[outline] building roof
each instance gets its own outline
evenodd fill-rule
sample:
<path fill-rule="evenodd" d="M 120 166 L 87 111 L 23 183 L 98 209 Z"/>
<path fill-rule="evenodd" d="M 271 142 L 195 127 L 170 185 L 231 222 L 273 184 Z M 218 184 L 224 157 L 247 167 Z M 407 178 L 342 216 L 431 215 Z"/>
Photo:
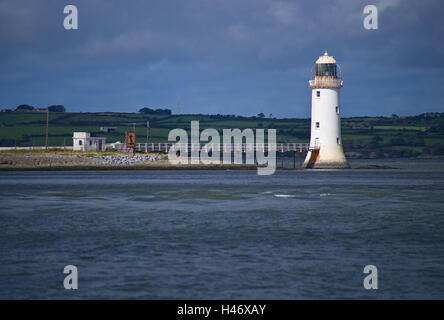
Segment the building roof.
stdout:
<path fill-rule="evenodd" d="M 328 55 L 327 51 L 325 51 L 324 55 L 319 57 L 317 61 L 316 60 L 316 64 L 335 64 L 336 62 L 336 61 L 333 57 Z"/>

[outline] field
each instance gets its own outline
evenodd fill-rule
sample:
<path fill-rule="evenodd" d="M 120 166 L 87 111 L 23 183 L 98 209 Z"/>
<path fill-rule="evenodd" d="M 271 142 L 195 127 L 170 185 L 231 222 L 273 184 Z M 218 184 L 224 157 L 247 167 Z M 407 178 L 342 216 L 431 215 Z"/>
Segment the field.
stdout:
<path fill-rule="evenodd" d="M 50 113 L 49 122 L 49 146 L 72 146 L 72 133 L 76 131 L 84 131 L 89 132 L 94 136 L 106 137 L 108 142 L 124 141 L 126 131 L 136 129 L 138 142 L 146 143 L 147 127 L 147 120 L 150 125 L 149 142 L 167 142 L 169 131 L 175 128 L 181 128 L 189 131 L 191 120 L 199 120 L 200 129 L 215 128 L 222 134 L 222 129 L 227 128 L 277 129 L 277 142 L 308 142 L 310 133 L 310 119 L 283 119 L 233 116 L 229 115 L 152 115 L 129 113 Z M 435 113 L 402 118 L 394 117 L 366 117 L 346 118 L 342 119 L 342 130 L 344 150 L 351 157 L 397 157 L 438 156 L 444 155 L 444 113 Z M 23 146 L 44 146 L 46 137 L 46 113 L 32 112 L 1 112 L 0 117 L 0 146 L 4 147 Z M 100 127 L 112 127 L 114 132 L 101 132 Z"/>

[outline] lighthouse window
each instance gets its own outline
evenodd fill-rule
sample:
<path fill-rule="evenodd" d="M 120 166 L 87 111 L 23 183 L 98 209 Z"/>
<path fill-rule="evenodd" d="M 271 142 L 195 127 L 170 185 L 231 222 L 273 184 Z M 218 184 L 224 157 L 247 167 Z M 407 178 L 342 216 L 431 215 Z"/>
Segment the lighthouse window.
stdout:
<path fill-rule="evenodd" d="M 320 91 L 316 91 L 316 96 L 319 97 L 320 97 Z"/>
<path fill-rule="evenodd" d="M 316 122 L 316 128 L 320 128 L 320 122 Z"/>
<path fill-rule="evenodd" d="M 339 108 L 340 107 L 336 106 L 336 114 L 339 114 Z"/>
<path fill-rule="evenodd" d="M 340 140 L 338 136 L 337 138 L 337 144 L 339 145 L 340 144 Z"/>

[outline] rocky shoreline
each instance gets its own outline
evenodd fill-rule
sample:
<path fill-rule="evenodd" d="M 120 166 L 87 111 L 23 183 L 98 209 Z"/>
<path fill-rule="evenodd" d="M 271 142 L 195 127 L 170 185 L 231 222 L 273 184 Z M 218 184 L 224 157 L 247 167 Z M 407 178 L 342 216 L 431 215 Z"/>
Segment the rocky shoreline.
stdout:
<path fill-rule="evenodd" d="M 49 154 L 47 155 L 37 155 L 23 154 L 25 155 L 0 156 L 0 169 L 7 168 L 33 168 L 75 166 L 84 166 L 129 165 L 166 161 L 159 155 L 137 155 L 133 156 L 125 155 L 114 155 L 94 156 L 72 155 Z"/>
<path fill-rule="evenodd" d="M 45 155 L 33 155 L 25 154 L 23 155 L 16 155 L 0 156 L 0 171 L 17 171 L 46 170 L 50 171 L 79 170 L 172 170 L 217 170 L 238 169 L 249 170 L 258 168 L 254 165 L 234 164 L 206 165 L 202 164 L 194 165 L 171 165 L 168 160 L 159 155 L 101 155 L 95 156 L 51 154 Z"/>
<path fill-rule="evenodd" d="M 0 171 L 41 170 L 61 171 L 76 170 L 226 170 L 233 169 L 244 170 L 257 169 L 257 165 L 237 164 L 230 164 L 208 165 L 202 164 L 174 165 L 169 162 L 165 155 L 157 154 L 89 154 L 73 153 L 59 154 L 55 153 L 31 154 L 23 153 L 25 154 L 0 154 Z M 355 169 L 398 169 L 387 165 L 380 165 L 372 164 L 352 168 Z M 277 162 L 277 170 L 303 170 L 300 168 L 281 168 Z"/>

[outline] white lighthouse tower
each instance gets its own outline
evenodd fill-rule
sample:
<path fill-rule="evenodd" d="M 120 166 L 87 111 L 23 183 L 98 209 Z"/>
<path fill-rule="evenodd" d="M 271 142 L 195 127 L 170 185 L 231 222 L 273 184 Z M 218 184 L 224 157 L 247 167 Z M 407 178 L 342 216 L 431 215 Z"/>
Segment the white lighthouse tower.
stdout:
<path fill-rule="evenodd" d="M 326 53 L 318 59 L 314 67 L 315 71 L 315 75 L 309 82 L 312 93 L 311 135 L 309 149 L 305 160 L 302 166 L 304 168 L 350 168 L 343 151 L 341 137 L 341 130 L 339 92 L 343 84 L 342 78 L 342 74 L 334 58 Z"/>

